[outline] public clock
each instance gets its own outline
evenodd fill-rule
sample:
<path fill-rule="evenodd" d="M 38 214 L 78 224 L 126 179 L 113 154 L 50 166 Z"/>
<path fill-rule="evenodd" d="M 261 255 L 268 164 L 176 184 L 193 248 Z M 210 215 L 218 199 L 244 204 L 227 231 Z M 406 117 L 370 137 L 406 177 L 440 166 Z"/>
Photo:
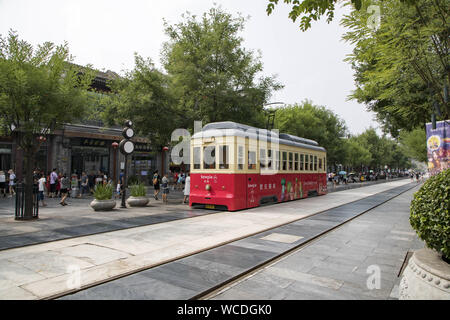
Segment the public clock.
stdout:
<path fill-rule="evenodd" d="M 135 146 L 133 142 L 129 140 L 122 140 L 119 145 L 119 150 L 120 148 L 121 153 L 128 155 L 134 152 Z"/>
<path fill-rule="evenodd" d="M 122 132 L 123 136 L 127 139 L 131 139 L 134 135 L 134 130 L 132 128 L 126 127 L 128 128 L 124 128 Z"/>

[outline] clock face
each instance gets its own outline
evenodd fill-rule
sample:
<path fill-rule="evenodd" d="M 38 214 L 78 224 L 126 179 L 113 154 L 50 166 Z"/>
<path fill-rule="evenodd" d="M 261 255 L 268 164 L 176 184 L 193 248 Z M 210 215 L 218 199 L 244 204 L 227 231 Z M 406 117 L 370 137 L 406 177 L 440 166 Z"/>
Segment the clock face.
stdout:
<path fill-rule="evenodd" d="M 131 141 L 126 141 L 124 144 L 123 148 L 125 152 L 125 153 L 130 154 L 134 151 L 134 143 Z"/>
<path fill-rule="evenodd" d="M 131 128 L 124 128 L 122 132 L 123 137 L 127 139 L 131 139 L 134 135 L 135 134 L 133 129 Z"/>
<path fill-rule="evenodd" d="M 133 129 L 130 128 L 126 130 L 126 134 L 128 138 L 130 138 L 134 136 L 134 132 Z"/>

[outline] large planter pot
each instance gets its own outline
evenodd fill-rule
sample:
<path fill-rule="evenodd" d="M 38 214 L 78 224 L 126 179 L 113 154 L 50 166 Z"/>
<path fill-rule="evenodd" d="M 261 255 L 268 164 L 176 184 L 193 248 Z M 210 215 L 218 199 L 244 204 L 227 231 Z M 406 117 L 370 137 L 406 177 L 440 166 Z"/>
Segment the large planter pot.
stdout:
<path fill-rule="evenodd" d="M 402 279 L 400 283 L 400 288 L 399 300 L 450 300 L 450 264 L 446 263 L 436 251 L 427 248 L 416 251 L 410 259 L 408 264 L 404 271 Z"/>
<path fill-rule="evenodd" d="M 130 196 L 127 200 L 127 204 L 132 207 L 143 207 L 147 205 L 150 199 L 146 197 L 136 197 Z"/>
<path fill-rule="evenodd" d="M 116 207 L 116 201 L 112 199 L 104 200 L 100 200 L 94 199 L 90 204 L 91 207 L 96 211 L 109 211 Z"/>

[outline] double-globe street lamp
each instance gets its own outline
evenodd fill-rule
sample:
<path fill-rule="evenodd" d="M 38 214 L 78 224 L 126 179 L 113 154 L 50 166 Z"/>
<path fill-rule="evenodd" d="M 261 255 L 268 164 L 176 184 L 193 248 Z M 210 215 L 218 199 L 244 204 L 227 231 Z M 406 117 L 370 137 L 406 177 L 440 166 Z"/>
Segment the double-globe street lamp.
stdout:
<path fill-rule="evenodd" d="M 132 154 L 135 148 L 134 143 L 130 140 L 134 135 L 134 131 L 132 128 L 133 123 L 130 119 L 125 122 L 125 127 L 122 132 L 124 138 L 119 144 L 119 149 L 122 154 L 124 154 L 125 158 L 124 173 L 121 183 L 122 193 L 122 200 L 121 207 L 126 209 L 125 196 L 126 198 L 127 176 L 127 161 L 128 155 Z"/>

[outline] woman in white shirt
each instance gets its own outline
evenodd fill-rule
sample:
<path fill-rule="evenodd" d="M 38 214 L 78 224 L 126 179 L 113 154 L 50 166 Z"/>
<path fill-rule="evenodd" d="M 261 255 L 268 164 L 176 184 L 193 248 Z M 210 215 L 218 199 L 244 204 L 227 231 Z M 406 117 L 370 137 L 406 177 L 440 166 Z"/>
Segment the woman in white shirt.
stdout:
<path fill-rule="evenodd" d="M 47 205 L 44 201 L 44 190 L 46 182 L 46 180 L 45 178 L 41 173 L 40 178 L 38 181 L 38 188 L 39 192 L 38 197 L 38 201 L 41 201 L 43 206 L 47 206 Z"/>
<path fill-rule="evenodd" d="M 0 193 L 3 193 L 3 197 L 6 197 L 6 176 L 4 171 L 0 171 Z"/>
<path fill-rule="evenodd" d="M 9 190 L 10 196 L 16 195 L 15 194 L 15 183 L 16 175 L 15 175 L 13 170 L 11 168 L 9 171 Z"/>
<path fill-rule="evenodd" d="M 187 203 L 186 202 L 186 199 L 189 198 L 190 192 L 190 175 L 188 172 L 186 175 L 185 182 L 184 195 L 183 204 Z"/>

